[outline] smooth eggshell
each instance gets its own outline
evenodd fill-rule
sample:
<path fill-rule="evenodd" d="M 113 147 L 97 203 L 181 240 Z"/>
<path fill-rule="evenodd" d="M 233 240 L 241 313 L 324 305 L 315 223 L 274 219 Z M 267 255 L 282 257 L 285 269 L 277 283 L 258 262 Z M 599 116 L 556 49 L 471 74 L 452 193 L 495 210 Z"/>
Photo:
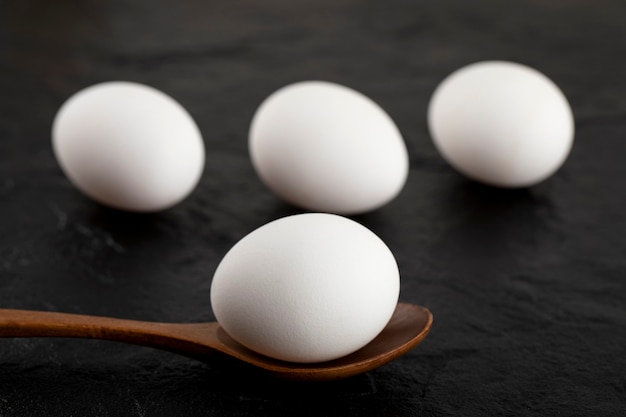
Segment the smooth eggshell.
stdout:
<path fill-rule="evenodd" d="M 86 88 L 73 95 L 62 105 L 55 118 L 52 130 L 53 150 L 62 170 L 73 184 L 86 195 L 105 205 L 124 210 L 143 212 L 158 211 L 172 206 L 184 199 L 196 186 L 202 174 L 205 158 L 204 144 L 199 129 L 190 115 L 178 102 L 162 92 L 146 85 L 128 82 L 107 82 Z"/>
<path fill-rule="evenodd" d="M 387 324 L 397 304 L 399 292 L 399 272 L 394 256 L 381 239 L 368 229 L 356 222 L 334 214 L 308 213 L 281 218 L 262 226 L 243 238 L 226 254 L 214 274 L 211 290 L 211 303 L 217 320 L 229 335 L 252 350 L 278 359 L 295 362 L 322 362 L 350 354 L 371 341 Z"/>
<path fill-rule="evenodd" d="M 323 81 L 305 81 L 286 86 L 271 94 L 260 106 L 253 117 L 249 134 L 249 148 L 253 165 L 261 179 L 274 193 L 289 203 L 309 210 L 341 214 L 353 214 L 365 212 L 381 207 L 394 198 L 404 186 L 408 172 L 408 154 L 402 137 L 395 123 L 383 109 L 366 96 L 345 86 Z"/>
<path fill-rule="evenodd" d="M 551 176 L 565 161 L 572 146 L 574 134 L 574 118 L 567 99 L 558 87 L 542 73 L 525 65 L 503 61 L 487 61 L 469 65 L 452 73 L 437 87 L 430 101 L 428 111 L 428 125 L 434 144 L 445 160 L 460 172 L 473 179 L 490 185 L 502 187 L 523 187 L 533 185 Z"/>

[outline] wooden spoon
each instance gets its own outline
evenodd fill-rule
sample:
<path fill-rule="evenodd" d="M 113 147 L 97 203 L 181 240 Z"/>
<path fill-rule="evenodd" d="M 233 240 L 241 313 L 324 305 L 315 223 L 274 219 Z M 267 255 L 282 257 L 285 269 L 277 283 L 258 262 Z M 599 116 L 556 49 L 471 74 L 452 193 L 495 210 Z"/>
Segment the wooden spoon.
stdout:
<path fill-rule="evenodd" d="M 302 380 L 330 380 L 348 377 L 377 368 L 406 353 L 424 340 L 432 326 L 433 316 L 427 308 L 411 304 L 399 303 L 389 323 L 373 341 L 358 351 L 347 356 L 327 362 L 311 364 L 292 363 L 273 359 L 257 353 L 243 346 L 230 337 L 216 322 L 198 323 L 161 323 L 52 312 L 0 309 L 0 337 L 68 337 L 110 340 L 161 349 L 202 360 L 211 353 L 218 352 L 263 369 L 279 377 Z"/>

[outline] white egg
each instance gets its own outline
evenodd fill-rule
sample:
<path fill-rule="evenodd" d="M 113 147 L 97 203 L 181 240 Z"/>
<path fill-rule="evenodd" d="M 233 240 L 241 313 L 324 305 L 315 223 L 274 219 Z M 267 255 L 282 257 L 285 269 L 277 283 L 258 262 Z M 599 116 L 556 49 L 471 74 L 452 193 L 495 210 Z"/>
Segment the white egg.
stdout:
<path fill-rule="evenodd" d="M 211 303 L 217 320 L 229 335 L 248 348 L 268 356 L 292 362 L 323 362 L 347 355 L 359 349 L 375 338 L 388 322 L 397 304 L 399 293 L 399 272 L 394 256 L 382 240 L 367 228 L 354 221 L 334 214 L 306 213 L 282 218 L 262 226 L 243 238 L 225 255 L 214 275 L 211 288 Z"/>
<path fill-rule="evenodd" d="M 53 150 L 61 168 L 71 182 L 83 193 L 102 204 L 119 209 L 140 212 L 158 211 L 172 206 L 184 199 L 196 186 L 200 179 L 204 167 L 205 155 L 204 144 L 200 131 L 190 115 L 181 105 L 165 93 L 145 85 L 128 82 L 106 82 L 86 88 L 73 95 L 62 105 L 55 118 L 52 130 Z"/>
<path fill-rule="evenodd" d="M 408 154 L 402 137 L 394 122 L 382 108 L 366 96 L 345 86 L 323 81 L 305 81 L 286 86 L 273 93 L 260 105 L 253 118 L 249 134 L 249 148 L 253 165 L 261 179 L 274 193 L 289 203 L 309 210 L 343 214 L 358 214 L 381 207 L 394 198 L 404 186 L 408 172 Z"/>
<path fill-rule="evenodd" d="M 471 179 L 494 186 L 505 187 L 523 187 L 533 185 L 551 176 L 565 162 L 572 146 L 574 134 L 574 118 L 567 99 L 558 87 L 543 74 L 525 65 L 503 61 L 487 61 L 469 65 L 452 73 L 436 89 L 429 104 L 428 113 L 428 125 L 435 146 L 448 163 Z"/>

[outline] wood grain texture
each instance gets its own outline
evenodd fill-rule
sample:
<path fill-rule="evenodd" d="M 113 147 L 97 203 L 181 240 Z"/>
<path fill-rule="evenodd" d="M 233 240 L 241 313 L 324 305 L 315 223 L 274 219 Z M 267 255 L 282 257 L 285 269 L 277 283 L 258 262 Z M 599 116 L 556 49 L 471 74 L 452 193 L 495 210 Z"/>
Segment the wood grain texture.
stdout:
<path fill-rule="evenodd" d="M 253 352 L 232 339 L 216 322 L 200 323 L 161 323 L 53 312 L 0 309 L 0 337 L 64 337 L 108 340 L 156 348 L 202 360 L 209 360 L 212 353 L 218 352 L 267 371 L 274 375 L 292 380 L 319 381 L 339 379 L 349 377 L 373 370 L 403 355 L 423 341 L 431 329 L 433 317 L 429 310 L 423 307 L 400 302 L 385 329 L 370 343 L 353 354 L 332 361 L 316 364 L 302 364 L 279 361 Z"/>

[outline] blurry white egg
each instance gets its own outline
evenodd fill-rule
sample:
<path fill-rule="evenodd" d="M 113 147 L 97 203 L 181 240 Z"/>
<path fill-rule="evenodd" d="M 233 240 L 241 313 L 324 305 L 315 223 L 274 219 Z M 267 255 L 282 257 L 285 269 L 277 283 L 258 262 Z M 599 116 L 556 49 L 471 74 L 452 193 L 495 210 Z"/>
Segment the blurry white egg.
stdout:
<path fill-rule="evenodd" d="M 243 238 L 226 254 L 214 274 L 211 290 L 211 304 L 217 320 L 229 335 L 248 348 L 271 357 L 292 362 L 321 362 L 348 355 L 370 342 L 385 326 L 394 312 L 399 297 L 399 272 L 394 256 L 382 240 L 367 228 L 354 221 L 334 214 L 308 213 L 281 218 L 262 226 Z"/>
<path fill-rule="evenodd" d="M 86 88 L 73 95 L 62 105 L 55 118 L 52 130 L 53 150 L 61 168 L 72 183 L 86 195 L 105 205 L 123 210 L 143 212 L 158 211 L 172 206 L 184 199 L 196 186 L 204 168 L 205 154 L 204 145 L 200 131 L 189 113 L 176 101 L 161 91 L 145 85 L 128 82 L 106 82 Z"/>
<path fill-rule="evenodd" d="M 379 208 L 394 198 L 404 186 L 408 172 L 408 154 L 402 137 L 394 122 L 382 108 L 366 96 L 345 86 L 323 81 L 305 81 L 286 86 L 273 93 L 260 105 L 253 118 L 249 134 L 249 148 L 253 165 L 261 179 L 274 193 L 291 204 L 310 210 L 342 214 L 356 214 Z"/>
<path fill-rule="evenodd" d="M 525 65 L 503 61 L 486 61 L 472 64 L 453 72 L 436 89 L 429 104 L 428 113 L 428 125 L 434 144 L 445 160 L 456 169 L 470 178 L 490 185 L 502 187 L 523 187 L 535 184 L 552 175 L 565 162 L 572 146 L 574 134 L 574 118 L 567 99 L 558 87 L 542 73 Z"/>

